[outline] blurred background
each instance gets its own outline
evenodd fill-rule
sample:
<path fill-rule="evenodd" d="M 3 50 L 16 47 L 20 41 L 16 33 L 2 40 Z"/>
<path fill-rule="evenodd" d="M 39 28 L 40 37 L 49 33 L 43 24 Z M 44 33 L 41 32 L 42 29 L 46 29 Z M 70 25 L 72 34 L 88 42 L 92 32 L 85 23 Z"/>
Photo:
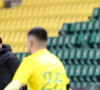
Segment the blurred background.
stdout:
<path fill-rule="evenodd" d="M 16 54 L 20 61 L 25 57 L 28 56 L 28 52 L 26 44 L 27 36 L 27 32 L 32 28 L 38 26 L 40 26 L 46 29 L 48 34 L 48 50 L 60 58 L 64 65 L 66 69 L 66 73 L 70 79 L 70 84 L 73 89 L 74 90 L 100 90 L 100 0 L 0 0 L 0 37 L 2 37 L 3 41 L 3 43 L 10 44 L 14 53 Z"/>

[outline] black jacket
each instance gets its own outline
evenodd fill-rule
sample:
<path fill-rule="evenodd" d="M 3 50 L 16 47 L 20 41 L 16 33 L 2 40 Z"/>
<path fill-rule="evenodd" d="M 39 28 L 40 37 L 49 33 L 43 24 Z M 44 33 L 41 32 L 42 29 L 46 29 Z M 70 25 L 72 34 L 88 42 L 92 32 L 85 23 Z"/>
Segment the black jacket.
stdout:
<path fill-rule="evenodd" d="M 9 81 L 10 83 L 19 65 L 19 61 L 15 55 L 13 54 L 10 46 L 5 44 L 5 46 L 4 44 L 0 50 L 0 90 L 3 90 L 9 83 Z"/>

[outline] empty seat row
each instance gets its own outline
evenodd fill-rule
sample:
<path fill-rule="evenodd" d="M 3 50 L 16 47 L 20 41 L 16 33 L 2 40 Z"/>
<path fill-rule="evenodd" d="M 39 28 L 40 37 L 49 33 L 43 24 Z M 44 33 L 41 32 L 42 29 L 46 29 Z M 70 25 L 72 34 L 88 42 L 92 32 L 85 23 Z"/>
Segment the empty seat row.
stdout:
<path fill-rule="evenodd" d="M 68 66 L 64 67 L 66 68 L 66 73 L 69 77 L 71 81 L 76 82 L 100 82 L 100 65 L 76 65 L 78 66 L 72 65 L 74 66 Z"/>
<path fill-rule="evenodd" d="M 75 34 L 73 35 L 69 35 L 57 37 L 54 37 L 48 38 L 48 48 L 49 50 L 54 49 L 63 49 L 75 47 L 77 48 L 81 48 L 85 47 L 88 48 L 86 47 L 91 48 L 100 48 L 100 33 L 95 33 L 95 32 L 92 34 L 88 33 L 84 34 L 82 33 L 79 35 Z"/>
<path fill-rule="evenodd" d="M 70 65 L 68 64 L 72 65 L 73 64 L 78 64 L 76 65 L 80 64 L 85 65 L 86 64 L 90 65 L 91 64 L 96 64 L 94 65 L 100 64 L 100 49 L 92 49 L 84 48 L 86 49 L 82 48 L 84 49 L 78 49 L 72 48 L 72 49 L 58 50 L 51 50 L 51 54 L 52 53 L 58 57 L 63 63 L 63 64 L 67 65 L 66 64 Z"/>
<path fill-rule="evenodd" d="M 51 1 L 43 0 L 44 1 L 40 0 L 29 0 L 29 2 L 26 1 L 28 0 L 24 0 L 22 4 L 22 6 L 28 6 L 33 5 L 31 6 L 35 5 L 34 6 L 46 5 L 59 4 L 70 3 L 74 4 L 72 3 L 88 3 L 86 4 L 91 3 L 91 0 L 87 0 L 87 2 L 84 1 L 86 0 L 69 0 L 71 1 L 67 0 L 56 0 L 58 1 L 50 0 Z M 96 3 L 96 0 L 92 0 L 92 2 Z M 98 2 L 99 2 L 99 1 L 98 0 Z"/>
<path fill-rule="evenodd" d="M 60 35 L 72 34 L 76 32 L 77 34 L 78 32 L 78 34 L 82 32 L 84 33 L 91 32 L 89 33 L 95 32 L 99 32 L 100 30 L 100 19 L 99 19 L 96 21 L 85 22 L 81 22 L 71 23 L 73 24 L 67 23 L 63 24 L 63 26 L 61 30 L 59 32 Z"/>

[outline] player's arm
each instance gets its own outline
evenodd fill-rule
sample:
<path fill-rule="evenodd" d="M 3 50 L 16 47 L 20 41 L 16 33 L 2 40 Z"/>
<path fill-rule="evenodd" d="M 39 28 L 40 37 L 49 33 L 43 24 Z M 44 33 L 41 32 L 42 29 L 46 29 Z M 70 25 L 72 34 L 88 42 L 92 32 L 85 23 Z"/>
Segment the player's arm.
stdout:
<path fill-rule="evenodd" d="M 33 64 L 28 60 L 27 59 L 24 59 L 18 69 L 17 72 L 15 74 L 12 82 L 5 89 L 5 90 L 19 90 L 22 86 L 26 85 L 27 81 L 29 80 L 29 77 L 30 77 L 33 71 Z M 18 86 L 15 86 L 15 84 L 18 84 Z M 14 88 L 14 89 L 9 89 L 9 88 Z M 17 88 L 16 87 L 17 87 Z M 16 89 L 15 88 L 16 88 Z"/>
<path fill-rule="evenodd" d="M 19 90 L 23 85 L 20 81 L 14 80 L 10 83 L 9 84 L 4 90 Z"/>

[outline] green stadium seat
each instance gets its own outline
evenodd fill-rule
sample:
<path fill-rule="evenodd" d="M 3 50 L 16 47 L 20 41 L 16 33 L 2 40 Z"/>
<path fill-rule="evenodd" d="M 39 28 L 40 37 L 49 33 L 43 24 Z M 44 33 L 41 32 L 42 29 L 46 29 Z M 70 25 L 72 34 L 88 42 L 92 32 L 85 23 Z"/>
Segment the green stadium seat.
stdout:
<path fill-rule="evenodd" d="M 68 74 L 72 81 L 74 81 L 73 78 L 75 76 L 75 72 L 76 68 L 73 64 L 73 66 L 70 66 L 69 71 L 69 73 Z"/>
<path fill-rule="evenodd" d="M 98 19 L 100 14 L 100 8 L 95 8 L 94 10 L 93 17 L 94 19 Z"/>
<path fill-rule="evenodd" d="M 63 58 L 64 52 L 63 50 L 59 50 L 57 54 L 57 56 L 62 62 Z"/>
<path fill-rule="evenodd" d="M 94 32 L 95 33 L 91 34 L 89 42 L 91 48 L 94 48 L 94 44 L 96 39 L 96 35 L 98 35 Z"/>
<path fill-rule="evenodd" d="M 87 87 L 88 85 L 88 83 L 86 82 L 82 82 L 82 87 Z"/>
<path fill-rule="evenodd" d="M 100 31 L 96 36 L 96 41 L 95 39 L 96 47 L 96 48 L 100 48 Z"/>
<path fill-rule="evenodd" d="M 66 48 L 70 48 L 71 47 L 70 42 L 70 38 L 71 40 L 70 35 L 67 35 L 65 36 L 64 45 L 65 50 Z"/>
<path fill-rule="evenodd" d="M 94 65 L 90 65 L 89 68 L 88 73 L 86 79 L 87 82 L 91 82 L 92 80 L 92 78 L 95 72 L 94 73 L 95 69 L 95 66 Z"/>
<path fill-rule="evenodd" d="M 80 22 L 78 22 L 76 23 L 75 32 L 80 33 L 81 31 L 82 23 Z"/>
<path fill-rule="evenodd" d="M 95 60 L 95 50 L 93 49 L 89 49 L 89 53 L 87 62 L 85 63 L 88 64 L 96 64 L 93 62 L 95 62 L 94 58 Z"/>
<path fill-rule="evenodd" d="M 55 55 L 56 57 L 58 52 L 55 50 L 51 50 L 51 53 Z"/>
<path fill-rule="evenodd" d="M 82 72 L 82 67 L 83 66 L 80 65 L 76 66 L 76 67 L 74 79 L 74 82 L 79 82 L 80 79 L 79 79 Z"/>
<path fill-rule="evenodd" d="M 78 39 L 78 35 L 77 34 L 73 34 L 75 35 L 72 35 L 70 41 L 71 47 L 76 47 L 77 39 Z"/>
<path fill-rule="evenodd" d="M 65 66 L 66 75 L 69 77 L 69 74 L 70 66 L 66 65 Z"/>
<path fill-rule="evenodd" d="M 82 45 L 84 34 L 82 33 L 78 36 L 76 44 L 79 49 L 80 47 L 81 49 Z"/>
<path fill-rule="evenodd" d="M 22 53 L 16 53 L 16 55 L 20 62 L 21 62 Z"/>
<path fill-rule="evenodd" d="M 58 49 L 60 49 L 64 48 L 64 44 L 65 36 L 60 36 L 58 39 L 58 45 L 57 43 Z"/>
<path fill-rule="evenodd" d="M 57 49 L 58 39 L 58 37 L 54 37 L 52 40 L 51 47 L 52 45 L 52 49 Z"/>
<path fill-rule="evenodd" d="M 69 33 L 73 34 L 75 31 L 76 23 L 72 23 L 70 27 Z"/>
<path fill-rule="evenodd" d="M 94 62 L 96 64 L 100 64 L 100 49 L 96 49 Z"/>
<path fill-rule="evenodd" d="M 80 61 L 81 63 L 82 55 L 82 49 L 77 49 L 75 58 L 74 63 L 75 64 L 81 64 Z"/>
<path fill-rule="evenodd" d="M 84 33 L 88 32 L 87 31 L 88 23 L 90 22 L 82 22 L 81 32 L 82 31 Z"/>
<path fill-rule="evenodd" d="M 59 32 L 60 35 L 66 35 L 67 34 L 69 29 L 70 29 L 70 24 L 69 23 L 65 23 L 64 22 L 63 27 Z"/>
<path fill-rule="evenodd" d="M 76 49 L 72 48 L 74 49 L 70 49 L 70 53 L 69 57 L 68 64 L 73 64 L 75 59 L 76 53 Z"/>
<path fill-rule="evenodd" d="M 50 50 L 51 49 L 51 45 L 52 41 L 53 38 L 48 38 L 47 45 L 47 49 Z"/>
<path fill-rule="evenodd" d="M 81 64 L 86 64 L 88 57 L 89 52 L 88 47 L 87 49 L 83 49 L 82 52 L 82 59 L 80 61 Z"/>
<path fill-rule="evenodd" d="M 70 84 L 71 88 L 75 87 L 75 85 L 76 87 L 75 82 L 70 82 Z"/>
<path fill-rule="evenodd" d="M 78 82 L 74 85 L 78 88 L 80 88 L 82 84 L 79 82 Z"/>
<path fill-rule="evenodd" d="M 64 52 L 64 54 L 63 58 L 66 63 L 67 65 L 68 63 L 69 58 L 70 52 L 69 54 L 70 50 L 68 49 L 67 48 Z"/>
<path fill-rule="evenodd" d="M 96 67 L 92 78 L 94 82 L 97 82 L 98 80 L 100 86 L 100 65 L 96 65 Z"/>
<path fill-rule="evenodd" d="M 22 53 L 21 61 L 22 60 L 24 60 L 22 59 L 28 56 L 28 53 Z"/>
<path fill-rule="evenodd" d="M 96 20 L 94 27 L 94 31 L 97 32 L 99 32 L 100 30 L 100 19 Z"/>
<path fill-rule="evenodd" d="M 82 72 L 79 79 L 80 79 L 81 83 L 82 82 L 86 81 L 87 77 L 85 77 L 89 74 L 88 73 L 89 66 L 86 66 L 86 65 L 82 67 Z"/>
<path fill-rule="evenodd" d="M 94 30 L 94 24 L 95 22 L 94 21 L 90 21 L 88 25 L 88 29 L 87 27 L 88 32 L 92 33 Z"/>
<path fill-rule="evenodd" d="M 90 35 L 90 33 L 86 33 L 85 35 L 84 33 L 83 42 L 81 43 L 84 48 L 89 48 L 89 42 L 91 33 Z"/>

